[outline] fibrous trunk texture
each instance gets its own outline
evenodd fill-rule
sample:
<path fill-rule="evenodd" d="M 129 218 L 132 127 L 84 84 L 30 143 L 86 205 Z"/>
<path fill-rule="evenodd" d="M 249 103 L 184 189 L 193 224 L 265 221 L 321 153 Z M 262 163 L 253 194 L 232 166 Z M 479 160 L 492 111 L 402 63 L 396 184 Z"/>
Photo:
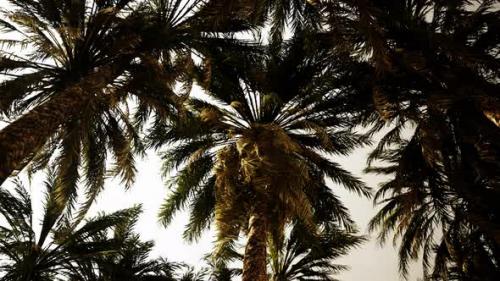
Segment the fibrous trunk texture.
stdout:
<path fill-rule="evenodd" d="M 0 186 L 15 170 L 21 170 L 30 159 L 46 142 L 57 130 L 60 125 L 80 112 L 85 104 L 91 99 L 93 95 L 101 93 L 103 89 L 117 77 L 123 68 L 123 65 L 118 66 L 114 66 L 104 67 L 100 70 L 88 75 L 85 79 L 56 94 L 44 103 L 36 107 L 0 131 Z"/>
<path fill-rule="evenodd" d="M 41 148 L 44 144 L 63 122 L 80 110 L 87 99 L 83 93 L 72 93 L 68 91 L 49 100 L 43 104 L 33 109 L 0 131 L 0 185 L 16 170 L 23 169 L 23 164 L 28 160 L 31 155 Z"/>
<path fill-rule="evenodd" d="M 242 281 L 268 281 L 268 278 L 266 268 L 266 262 L 267 252 L 266 248 L 267 234 L 267 222 L 265 216 L 266 212 L 265 203 L 261 202 L 257 202 L 253 210 L 250 215 L 249 224 L 248 239 L 245 250 L 243 265 L 243 274 Z"/>

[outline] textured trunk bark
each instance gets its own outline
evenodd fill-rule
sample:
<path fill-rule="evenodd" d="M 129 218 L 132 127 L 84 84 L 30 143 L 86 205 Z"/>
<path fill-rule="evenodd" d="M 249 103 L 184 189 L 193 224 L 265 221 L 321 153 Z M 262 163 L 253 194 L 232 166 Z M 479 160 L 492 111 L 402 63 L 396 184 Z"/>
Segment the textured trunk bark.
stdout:
<path fill-rule="evenodd" d="M 245 250 L 243 265 L 243 272 L 242 281 L 268 281 L 267 270 L 266 271 L 267 263 L 266 265 L 267 251 L 266 246 L 267 236 L 267 222 L 264 214 L 266 213 L 265 203 L 260 200 L 257 200 L 254 209 L 250 215 L 248 239 Z"/>
<path fill-rule="evenodd" d="M 0 185 L 16 170 L 22 169 L 25 163 L 33 153 L 40 149 L 48 139 L 64 121 L 77 113 L 88 99 L 88 95 L 80 91 L 67 91 L 52 98 L 43 104 L 33 109 L 0 131 Z"/>
<path fill-rule="evenodd" d="M 15 170 L 21 170 L 37 150 L 43 146 L 49 137 L 53 135 L 61 124 L 73 116 L 79 113 L 83 106 L 91 99 L 93 95 L 101 90 L 114 80 L 121 72 L 123 65 L 116 65 L 113 67 L 104 67 L 98 71 L 91 74 L 81 81 L 57 94 L 42 104 L 36 107 L 7 126 L 0 131 L 0 186 Z"/>

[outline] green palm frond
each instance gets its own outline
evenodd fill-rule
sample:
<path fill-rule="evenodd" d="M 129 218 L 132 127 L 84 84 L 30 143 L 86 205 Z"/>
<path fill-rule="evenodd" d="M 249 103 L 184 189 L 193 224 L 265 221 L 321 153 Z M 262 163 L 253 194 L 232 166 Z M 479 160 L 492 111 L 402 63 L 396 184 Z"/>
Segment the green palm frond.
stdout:
<path fill-rule="evenodd" d="M 215 192 L 215 182 L 216 180 L 214 176 L 212 176 L 204 182 L 199 191 L 194 195 L 191 203 L 189 207 L 190 210 L 189 221 L 183 234 L 184 239 L 191 241 L 195 241 L 200 238 L 204 230 L 210 227 L 214 221 L 215 203 L 216 205 Z"/>
<path fill-rule="evenodd" d="M 211 156 L 204 156 L 190 163 L 185 167 L 173 178 L 172 177 L 170 186 L 174 188 L 173 192 L 162 207 L 160 211 L 160 217 L 164 225 L 166 225 L 172 220 L 174 213 L 183 208 L 187 200 L 192 198 L 200 189 L 205 181 L 213 166 L 213 160 Z"/>
<path fill-rule="evenodd" d="M 316 237 L 308 235 L 298 224 L 293 229 L 285 241 L 279 252 L 275 255 L 271 255 L 271 263 L 272 275 L 271 280 L 275 281 L 296 280 L 338 280 L 333 277 L 341 271 L 346 270 L 346 266 L 331 263 L 336 259 L 347 253 L 351 248 L 357 247 L 366 240 L 362 237 L 336 229 L 329 230 Z"/>
<path fill-rule="evenodd" d="M 109 215 L 103 214 L 97 217 L 88 219 L 82 223 L 68 220 L 68 216 L 62 216 L 58 210 L 56 193 L 57 177 L 50 174 L 45 184 L 47 188 L 47 197 L 45 205 L 45 212 L 41 227 L 40 235 L 37 240 L 32 221 L 32 213 L 30 196 L 18 180 L 14 194 L 3 189 L 0 193 L 0 212 L 3 223 L 0 227 L 0 256 L 3 260 L 0 269 L 3 275 L 2 280 L 52 280 L 75 273 L 75 267 L 89 263 L 92 259 L 118 250 L 121 246 L 121 240 L 104 236 L 110 229 L 118 229 L 125 224 L 130 227 L 131 221 L 135 221 L 140 211 L 140 206 L 115 212 Z M 96 236 L 101 238 L 96 240 Z"/>

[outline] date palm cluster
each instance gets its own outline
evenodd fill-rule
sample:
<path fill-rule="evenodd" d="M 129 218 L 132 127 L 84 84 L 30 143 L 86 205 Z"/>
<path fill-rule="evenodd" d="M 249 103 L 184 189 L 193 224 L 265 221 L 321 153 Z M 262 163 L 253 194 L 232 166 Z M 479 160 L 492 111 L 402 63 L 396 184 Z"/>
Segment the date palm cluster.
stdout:
<path fill-rule="evenodd" d="M 494 0 L 76 0 L 7 0 L 0 3 L 0 185 L 0 281 L 68 280 L 73 281 L 150 280 L 232 280 L 255 281 L 330 280 L 347 267 L 333 262 L 364 241 L 336 189 L 343 188 L 364 197 L 371 197 L 373 183 L 365 183 L 340 165 L 338 159 L 372 145 L 364 172 L 384 175 L 386 181 L 375 190 L 374 203 L 379 206 L 368 227 L 383 245 L 390 237 L 398 247 L 400 275 L 407 277 L 410 263 L 418 260 L 423 264 L 425 280 L 500 280 L 500 1 Z M 168 227 L 178 211 L 188 211 L 188 220 L 183 237 L 194 242 L 212 227 L 217 231 L 213 252 L 207 255 L 208 268 L 201 269 L 152 257 L 153 241 L 145 241 L 133 230 L 141 212 L 139 206 L 90 218 L 87 213 L 103 190 L 107 177 L 118 177 L 127 189 L 133 185 L 137 170 L 135 160 L 151 151 L 159 152 L 169 192 L 159 212 L 160 223 Z M 7 178 L 46 171 L 44 211 L 40 229 L 33 224 L 30 194 L 15 180 L 15 191 L 9 191 Z"/>

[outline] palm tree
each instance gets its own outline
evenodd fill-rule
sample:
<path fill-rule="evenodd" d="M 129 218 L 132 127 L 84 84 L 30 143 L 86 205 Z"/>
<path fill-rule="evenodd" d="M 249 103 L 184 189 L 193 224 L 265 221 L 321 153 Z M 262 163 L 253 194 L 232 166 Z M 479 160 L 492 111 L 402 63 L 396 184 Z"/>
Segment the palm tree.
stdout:
<path fill-rule="evenodd" d="M 380 118 L 390 124 L 395 123 L 417 126 L 421 119 L 421 115 L 432 111 L 432 114 L 440 114 L 452 124 L 448 129 L 454 131 L 458 138 L 463 138 L 463 145 L 470 147 L 455 148 L 476 164 L 474 169 L 480 169 L 486 178 L 492 177 L 488 170 L 497 169 L 498 146 L 493 144 L 498 136 L 498 93 L 499 61 L 498 52 L 499 38 L 495 35 L 499 22 L 498 18 L 499 12 L 492 1 L 476 1 L 474 5 L 467 1 L 449 1 L 439 2 L 426 0 L 390 1 L 358 1 L 369 15 L 369 22 L 371 28 L 366 25 L 359 11 L 362 7 L 343 3 L 329 3 L 325 8 L 325 17 L 330 29 L 330 36 L 341 35 L 333 38 L 349 41 L 350 52 L 372 63 L 372 104 L 378 112 Z M 360 52 L 369 46 L 368 54 Z M 382 42 L 378 45 L 373 42 L 374 38 Z M 474 146 L 475 153 L 467 153 Z M 375 129 L 380 129 L 382 125 L 378 123 Z M 344 45 L 335 43 L 334 47 Z M 474 157 L 484 158 L 478 161 Z"/>
<path fill-rule="evenodd" d="M 364 238 L 338 229 L 324 231 L 316 237 L 309 235 L 299 226 L 295 226 L 283 244 L 281 249 L 279 249 L 270 255 L 271 270 L 272 274 L 270 279 L 274 281 L 322 280 L 325 281 L 332 281 L 337 280 L 332 276 L 347 268 L 346 266 L 333 264 L 332 261 L 348 253 L 350 249 L 360 245 L 364 240 Z"/>
<path fill-rule="evenodd" d="M 28 1 L 12 0 L 8 9 L 3 11 L 2 28 L 19 39 L 2 41 L 1 68 L 8 79 L 2 83 L 1 114 L 11 115 L 15 120 L 0 131 L 0 183 L 15 171 L 21 170 L 34 156 L 34 167 L 43 166 L 55 151 L 60 151 L 60 176 L 67 185 L 73 185 L 78 177 L 77 168 L 81 165 L 86 166 L 85 174 L 91 187 L 89 200 L 102 188 L 102 179 L 105 172 L 106 147 L 111 148 L 116 160 L 114 171 L 129 184 L 134 178 L 133 151 L 141 152 L 142 147 L 130 122 L 126 105 L 128 95 L 133 94 L 139 101 L 139 118 L 147 118 L 153 109 L 160 117 L 170 113 L 180 102 L 173 90 L 176 80 L 190 84 L 179 75 L 192 64 L 191 50 L 196 49 L 199 56 L 207 51 L 207 47 L 220 47 L 229 46 L 237 41 L 216 36 L 214 32 L 238 31 L 249 27 L 241 20 L 232 26 L 230 20 L 222 19 L 208 6 L 204 8 L 205 1 L 155 0 L 137 3 L 128 0 L 113 2 L 88 0 L 69 5 L 65 2 L 49 3 L 32 0 Z M 26 47 L 25 52 L 18 52 L 21 47 Z"/>
<path fill-rule="evenodd" d="M 475 214 L 475 206 L 468 201 L 463 199 L 453 180 L 457 175 L 451 164 L 457 161 L 451 157 L 441 165 L 436 165 L 433 157 L 437 158 L 441 155 L 447 155 L 447 150 L 435 146 L 433 150 L 428 150 L 432 140 L 425 129 L 418 127 L 409 140 L 399 139 L 399 146 L 382 150 L 376 158 L 390 164 L 382 167 L 371 167 L 367 171 L 391 175 L 395 175 L 393 179 L 382 185 L 375 197 L 376 202 L 384 205 L 370 223 L 371 230 L 380 229 L 379 239 L 383 244 L 391 232 L 394 231 L 394 241 L 401 240 L 399 250 L 400 272 L 406 277 L 409 262 L 418 258 L 421 252 L 423 256 L 424 274 L 430 278 L 446 280 L 454 276 L 457 271 L 461 272 L 457 280 L 468 280 L 465 276 L 478 276 L 482 280 L 488 280 L 499 273 L 498 263 L 499 253 L 497 243 L 491 233 L 475 226 L 471 215 Z M 437 117 L 433 115 L 432 122 L 437 124 Z M 421 126 L 429 124 L 430 120 L 426 123 L 422 122 Z M 475 258 L 483 260 L 479 264 Z M 435 255 L 433 263 L 430 258 Z M 456 264 L 455 268 L 449 265 Z"/>
<path fill-rule="evenodd" d="M 133 232 L 136 223 L 140 212 L 137 212 L 124 223 L 115 228 L 110 231 L 104 231 L 93 237 L 93 243 L 101 243 L 112 237 L 113 240 L 121 241 L 119 248 L 105 255 L 96 256 L 84 263 L 77 264 L 69 280 L 76 281 L 117 281 L 121 280 L 140 281 L 172 281 L 177 280 L 174 273 L 181 268 L 181 264 L 173 263 L 161 258 L 151 259 L 150 255 L 154 245 L 154 241 L 141 241 L 140 236 Z"/>
<path fill-rule="evenodd" d="M 374 87 L 374 103 L 383 118 L 390 122 L 400 118 L 402 123 L 407 122 L 419 125 L 422 115 L 442 115 L 437 119 L 446 119 L 449 124 L 443 127 L 440 123 L 425 126 L 448 130 L 456 137 L 455 145 L 456 153 L 462 154 L 473 170 L 481 170 L 479 177 L 487 181 L 495 181 L 491 170 L 498 170 L 498 146 L 494 144 L 500 133 L 498 125 L 498 98 L 496 94 L 500 88 L 497 80 L 500 75 L 497 48 L 500 42 L 497 36 L 491 36 L 499 22 L 498 17 L 499 11 L 494 8 L 492 1 L 478 1 L 477 5 L 470 6 L 467 1 L 436 3 L 432 1 L 417 0 L 408 2 L 394 1 L 380 2 L 375 16 L 383 26 L 386 40 L 392 42 L 391 49 L 387 50 L 393 71 L 389 71 L 378 77 Z M 427 134 L 437 134 L 435 131 Z"/>
<path fill-rule="evenodd" d="M 286 33 L 294 34 L 302 30 L 317 30 L 322 27 L 319 20 L 322 16 L 321 5 L 320 1 L 310 0 L 306 1 L 294 0 L 280 0 L 276 1 L 262 0 L 240 0 L 236 1 L 228 0 L 219 0 L 214 2 L 217 8 L 218 12 L 224 15 L 248 19 L 251 22 L 261 27 L 269 27 L 269 38 L 271 45 L 275 45 L 278 49 L 284 38 Z M 263 31 L 258 29 L 257 33 L 261 33 Z"/>
<path fill-rule="evenodd" d="M 120 244 L 120 240 L 109 238 L 103 239 L 97 243 L 91 238 L 110 229 L 115 228 L 124 223 L 140 211 L 139 207 L 122 210 L 108 215 L 102 215 L 88 220 L 77 226 L 65 216 L 59 216 L 55 220 L 46 218 L 53 216 L 50 212 L 50 206 L 54 197 L 53 189 L 54 177 L 50 177 L 46 184 L 48 191 L 44 221 L 38 241 L 33 229 L 32 212 L 30 197 L 18 181 L 16 188 L 16 194 L 12 194 L 4 189 L 0 190 L 0 212 L 5 223 L 0 228 L 0 256 L 1 260 L 0 269 L 3 276 L 0 280 L 5 281 L 24 280 L 28 281 L 37 280 L 49 280 L 73 274 L 75 266 L 86 262 L 90 259 L 117 249 Z M 48 239 L 47 232 L 52 232 L 52 240 Z M 46 221 L 52 221 L 52 224 L 47 224 Z"/>
<path fill-rule="evenodd" d="M 140 212 L 136 212 L 125 222 L 110 230 L 103 231 L 92 237 L 92 242 L 98 244 L 103 243 L 111 238 L 120 242 L 119 246 L 114 250 L 104 255 L 94 256 L 84 261 L 80 261 L 74 267 L 69 276 L 69 280 L 74 281 L 118 281 L 122 280 L 139 281 L 204 281 L 207 276 L 207 271 L 203 268 L 197 271 L 192 267 L 182 263 L 171 262 L 164 258 L 151 258 L 151 252 L 154 247 L 154 241 L 142 241 L 139 234 L 135 233 L 134 229 L 139 217 Z"/>
<path fill-rule="evenodd" d="M 326 176 L 349 189 L 363 195 L 369 195 L 369 189 L 359 180 L 323 155 L 347 154 L 355 147 L 366 143 L 365 139 L 345 128 L 350 123 L 342 110 L 350 98 L 351 91 L 336 88 L 335 79 L 343 74 L 330 67 L 333 57 L 326 52 L 307 52 L 303 47 L 305 38 L 297 37 L 282 48 L 278 55 L 272 55 L 267 60 L 248 63 L 240 57 L 211 56 L 211 70 L 202 82 L 208 92 L 206 99 L 191 98 L 188 108 L 190 116 L 180 122 L 154 128 L 149 135 L 152 145 L 159 147 L 166 143 L 172 144 L 164 155 L 166 173 L 178 167 L 177 175 L 172 179 L 172 185 L 175 189 L 162 208 L 160 216 L 167 225 L 176 211 L 184 207 L 187 201 L 191 201 L 191 218 L 185 234 L 187 238 L 194 238 L 215 219 L 218 230 L 218 254 L 222 255 L 242 230 L 247 236 L 242 280 L 267 280 L 266 267 L 266 252 L 268 236 L 277 242 L 282 238 L 285 225 L 291 220 L 300 220 L 313 231 L 316 227 L 314 222 L 315 206 L 313 199 L 315 193 L 324 187 L 323 177 Z"/>
<path fill-rule="evenodd" d="M 497 280 L 500 273 L 498 250 L 492 241 L 476 227 L 472 225 L 465 219 L 462 210 L 458 209 L 455 213 L 455 217 L 448 228 L 444 230 L 444 236 L 440 244 L 436 249 L 436 253 L 434 261 L 434 270 L 430 275 L 432 280 Z"/>
<path fill-rule="evenodd" d="M 204 270 L 196 271 L 193 267 L 189 267 L 189 265 L 184 272 L 180 273 L 180 274 L 177 280 L 180 281 L 204 281 L 206 276 L 206 271 Z"/>
<path fill-rule="evenodd" d="M 210 276 L 208 280 L 211 281 L 232 281 L 234 276 L 240 276 L 241 274 L 241 269 L 239 268 L 230 268 L 225 265 L 221 265 L 223 266 L 216 266 L 218 267 L 213 266 L 211 272 Z"/>
<path fill-rule="evenodd" d="M 464 210 L 462 227 L 470 227 L 469 232 L 478 231 L 496 246 L 484 246 L 495 253 L 500 242 L 500 210 L 497 203 L 500 198 L 500 184 L 498 177 L 500 148 L 496 141 L 500 136 L 497 118 L 498 114 L 498 62 L 498 36 L 492 35 L 498 27 L 498 12 L 491 1 L 478 1 L 476 5 L 469 5 L 469 1 L 447 1 L 443 2 L 417 0 L 413 1 L 377 1 L 367 2 L 377 34 L 371 36 L 366 29 L 356 33 L 348 30 L 355 43 L 367 42 L 373 37 L 383 38 L 383 42 L 368 60 L 374 65 L 372 76 L 372 103 L 367 103 L 375 109 L 362 117 L 365 125 L 373 125 L 372 134 L 383 128 L 385 124 L 391 124 L 391 130 L 384 135 L 369 159 L 369 166 L 377 160 L 388 161 L 391 166 L 369 170 L 394 175 L 393 180 L 383 186 L 377 198 L 384 205 L 381 213 L 374 219 L 373 224 L 396 230 L 396 237 L 403 237 L 400 255 L 403 273 L 409 259 L 417 256 L 417 249 L 424 249 L 424 263 L 427 253 L 433 253 L 432 234 L 447 229 L 459 208 Z M 414 130 L 413 136 L 408 138 L 408 132 Z M 388 233 L 383 229 L 383 237 Z M 363 21 L 358 18 L 354 22 Z"/>
<path fill-rule="evenodd" d="M 268 252 L 269 257 L 267 261 L 270 272 L 269 279 L 275 281 L 314 280 L 337 280 L 332 277 L 340 271 L 347 269 L 345 265 L 332 264 L 334 260 L 348 253 L 349 250 L 360 245 L 365 240 L 363 237 L 354 235 L 354 231 L 341 230 L 337 223 L 336 227 L 324 228 L 317 235 L 312 235 L 303 225 L 297 224 L 288 228 L 287 234 L 283 241 L 271 246 Z M 241 268 L 229 268 L 226 263 L 231 262 L 242 261 L 244 256 L 234 249 L 226 258 L 227 259 L 215 264 L 209 258 L 212 274 L 209 280 L 218 281 L 231 281 L 233 277 L 241 274 Z"/>
<path fill-rule="evenodd" d="M 123 75 L 126 67 L 135 56 L 132 51 L 138 43 L 137 35 L 127 30 L 120 15 L 126 13 L 126 7 L 130 1 L 108 2 L 81 1 L 76 4 L 69 5 L 65 2 L 58 2 L 51 5 L 45 2 L 31 1 L 10 1 L 10 7 L 2 11 L 2 29 L 18 40 L 2 40 L 1 68 L 5 75 L 10 78 L 2 83 L 1 114 L 18 118 L 0 132 L 0 154 L 2 165 L 0 171 L 0 183 L 4 181 L 13 171 L 22 169 L 29 160 L 46 145 L 45 152 L 36 158 L 46 162 L 58 143 L 63 151 L 60 162 L 66 162 L 65 170 L 73 170 L 78 166 L 80 150 L 102 149 L 105 139 L 98 133 L 107 129 L 116 135 L 115 142 L 120 146 L 122 158 L 126 157 L 127 142 L 124 135 L 127 127 L 119 123 L 126 121 L 116 107 L 124 93 L 118 90 L 119 83 L 118 78 Z M 94 153 L 98 158 L 90 160 L 88 173 L 98 177 L 104 161 L 102 153 Z M 92 133 L 97 135 L 89 142 L 79 143 Z M 61 171 L 61 176 L 68 177 L 65 181 L 71 181 L 70 176 Z M 62 139 L 66 140 L 59 144 Z"/>
<path fill-rule="evenodd" d="M 235 40 L 217 37 L 208 33 L 214 31 L 229 32 L 248 28 L 241 19 L 233 28 L 224 27 L 228 20 L 220 20 L 203 1 L 158 0 L 136 3 L 129 1 L 107 2 L 88 0 L 69 6 L 64 2 L 58 2 L 51 6 L 44 2 L 15 0 L 11 2 L 12 8 L 3 12 L 2 27 L 21 39 L 3 41 L 3 46 L 28 46 L 26 54 L 15 52 L 8 48 L 2 53 L 1 66 L 6 75 L 13 78 L 3 82 L 1 86 L 4 92 L 0 98 L 0 113 L 18 118 L 0 131 L 0 184 L 15 170 L 20 170 L 31 161 L 29 171 L 34 172 L 47 166 L 56 166 L 58 201 L 52 212 L 63 212 L 65 208 L 74 209 L 77 187 L 81 175 L 86 180 L 85 189 L 87 199 L 81 207 L 78 217 L 82 218 L 104 186 L 104 180 L 108 174 L 119 175 L 128 187 L 133 182 L 135 173 L 134 153 L 142 154 L 144 149 L 135 126 L 147 121 L 151 115 L 161 120 L 172 114 L 178 114 L 178 108 L 182 101 L 181 92 L 174 93 L 174 87 L 181 82 L 189 93 L 191 82 L 186 75 L 181 75 L 193 65 L 192 50 L 201 56 L 212 48 L 229 48 L 236 44 Z M 134 117 L 136 122 L 131 122 L 132 114 L 128 111 L 131 94 L 139 105 Z M 105 165 L 110 154 L 115 160 L 110 169 Z"/>
<path fill-rule="evenodd" d="M 380 229 L 379 240 L 383 244 L 392 230 L 396 233 L 394 239 L 402 237 L 399 253 L 399 266 L 401 274 L 406 275 L 409 261 L 416 258 L 422 249 L 424 268 L 427 272 L 430 262 L 430 258 L 435 244 L 435 233 L 452 218 L 452 207 L 457 204 L 456 197 L 444 182 L 439 172 L 429 165 L 425 160 L 420 150 L 419 143 L 419 134 L 415 134 L 409 141 L 401 140 L 401 146 L 384 152 L 384 160 L 392 164 L 382 167 L 372 167 L 367 171 L 385 174 L 394 174 L 394 178 L 383 184 L 376 194 L 374 200 L 383 206 L 370 223 L 370 230 Z"/>

